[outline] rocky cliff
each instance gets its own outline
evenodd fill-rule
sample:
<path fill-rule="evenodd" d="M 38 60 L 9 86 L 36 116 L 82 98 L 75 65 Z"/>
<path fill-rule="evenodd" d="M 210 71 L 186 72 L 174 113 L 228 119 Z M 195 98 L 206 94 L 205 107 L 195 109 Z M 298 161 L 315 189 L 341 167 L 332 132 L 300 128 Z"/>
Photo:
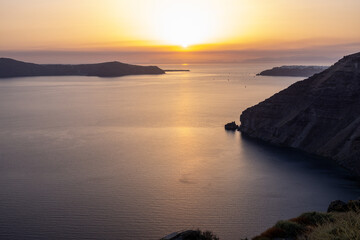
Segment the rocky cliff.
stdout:
<path fill-rule="evenodd" d="M 240 117 L 241 124 L 240 131 L 244 134 L 276 145 L 290 147 L 320 156 L 333 159 L 360 176 L 360 52 L 343 58 L 326 70 L 302 81 L 296 83 L 258 104 L 245 110 Z"/>
<path fill-rule="evenodd" d="M 164 74 L 165 72 L 161 69 L 155 66 L 144 66 L 132 65 L 119 62 L 110 62 L 94 64 L 81 64 L 75 65 L 63 64 L 37 64 L 18 61 L 13 59 L 5 58 L 0 58 L 0 78 L 2 78 L 32 76 L 87 76 L 114 77 L 128 75 L 151 74 Z"/>
<path fill-rule="evenodd" d="M 292 66 L 287 66 L 275 67 L 271 69 L 265 70 L 256 75 L 269 76 L 285 76 L 304 77 L 308 77 L 313 75 L 317 73 L 319 73 L 328 68 L 328 66 L 307 66 L 296 65 Z"/>

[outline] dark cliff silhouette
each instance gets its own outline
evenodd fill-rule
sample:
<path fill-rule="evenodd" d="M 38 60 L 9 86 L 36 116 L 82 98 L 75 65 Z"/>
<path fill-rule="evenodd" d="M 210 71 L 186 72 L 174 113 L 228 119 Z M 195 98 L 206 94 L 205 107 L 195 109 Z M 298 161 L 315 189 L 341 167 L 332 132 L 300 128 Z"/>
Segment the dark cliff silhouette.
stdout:
<path fill-rule="evenodd" d="M 276 145 L 290 147 L 323 157 L 331 158 L 360 176 L 360 52 L 345 57 L 326 70 L 307 79 L 298 82 L 260 103 L 243 111 L 240 117 L 241 124 L 240 131 L 247 135 Z"/>
<path fill-rule="evenodd" d="M 119 62 L 109 62 L 93 64 L 80 64 L 76 65 L 58 64 L 38 64 L 23 62 L 8 58 L 0 58 L 0 78 L 20 77 L 31 76 L 87 76 L 110 77 L 115 77 L 129 75 L 152 74 L 164 74 L 165 72 L 161 69 L 155 66 L 144 66 L 132 65 Z"/>

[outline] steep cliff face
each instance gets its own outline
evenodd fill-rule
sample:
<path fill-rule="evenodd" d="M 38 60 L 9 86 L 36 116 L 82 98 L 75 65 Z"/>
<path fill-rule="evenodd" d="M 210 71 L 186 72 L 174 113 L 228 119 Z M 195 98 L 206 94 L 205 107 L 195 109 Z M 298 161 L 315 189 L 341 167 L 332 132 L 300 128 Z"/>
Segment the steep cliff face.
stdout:
<path fill-rule="evenodd" d="M 291 147 L 313 154 L 333 159 L 360 176 L 360 52 L 343 58 L 328 69 L 309 78 L 298 82 L 258 104 L 245 110 L 240 117 L 241 124 L 240 128 L 241 132 L 251 137 L 263 140 L 276 145 Z"/>

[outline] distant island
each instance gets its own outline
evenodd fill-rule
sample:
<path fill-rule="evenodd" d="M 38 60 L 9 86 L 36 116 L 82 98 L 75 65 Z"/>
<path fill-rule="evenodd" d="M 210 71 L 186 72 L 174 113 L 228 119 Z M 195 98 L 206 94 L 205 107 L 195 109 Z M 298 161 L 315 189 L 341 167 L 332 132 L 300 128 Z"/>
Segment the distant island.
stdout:
<path fill-rule="evenodd" d="M 110 77 L 116 77 L 128 75 L 153 74 L 164 74 L 165 71 L 156 66 L 143 66 L 127 64 L 119 62 L 109 62 L 93 64 L 80 64 L 76 65 L 64 64 L 38 64 L 23 62 L 8 58 L 0 58 L 0 78 L 22 77 L 33 76 L 87 76 Z"/>
<path fill-rule="evenodd" d="M 327 66 L 309 66 L 294 65 L 290 66 L 287 66 L 275 67 L 271 69 L 265 70 L 256 75 L 267 76 L 283 76 L 304 77 L 309 77 L 315 74 L 323 71 L 329 67 Z"/>
<path fill-rule="evenodd" d="M 322 157 L 334 160 L 360 177 L 360 52 L 345 57 L 326 70 L 302 81 L 297 82 L 286 89 L 258 104 L 243 111 L 240 117 L 241 124 L 239 128 L 242 133 L 250 137 L 262 140 L 275 145 L 293 148 Z"/>

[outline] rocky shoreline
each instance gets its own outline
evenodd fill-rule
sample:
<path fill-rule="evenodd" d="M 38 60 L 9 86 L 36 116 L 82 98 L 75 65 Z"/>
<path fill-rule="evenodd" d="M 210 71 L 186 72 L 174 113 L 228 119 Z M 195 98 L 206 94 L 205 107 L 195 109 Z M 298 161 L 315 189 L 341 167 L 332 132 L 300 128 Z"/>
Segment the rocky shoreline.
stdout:
<path fill-rule="evenodd" d="M 349 170 L 356 175 L 360 177 L 360 52 L 345 57 L 326 70 L 302 81 L 297 82 L 286 89 L 258 104 L 243 111 L 240 117 L 241 124 L 238 129 L 245 135 L 274 145 L 293 148 L 317 156 L 332 159 Z"/>

